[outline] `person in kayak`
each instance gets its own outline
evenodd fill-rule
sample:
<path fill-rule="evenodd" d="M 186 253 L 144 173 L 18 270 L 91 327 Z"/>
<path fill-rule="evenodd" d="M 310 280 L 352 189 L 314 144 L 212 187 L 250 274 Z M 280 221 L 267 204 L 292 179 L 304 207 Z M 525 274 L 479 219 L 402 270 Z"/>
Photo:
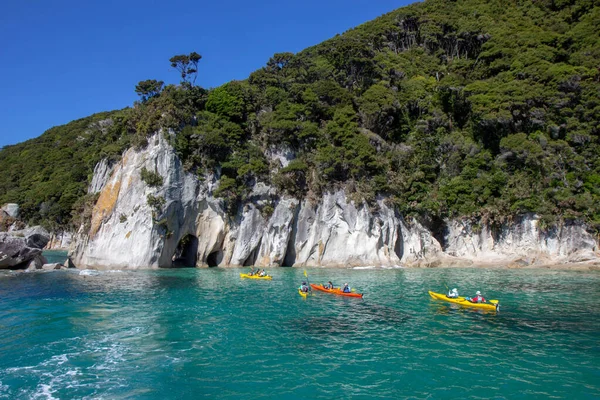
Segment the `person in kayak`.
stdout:
<path fill-rule="evenodd" d="M 459 296 L 458 292 L 456 288 L 454 288 L 448 292 L 447 297 L 450 298 L 458 298 Z"/>
<path fill-rule="evenodd" d="M 330 280 L 327 285 L 324 285 L 325 289 L 334 289 L 334 286 L 332 282 Z"/>
<path fill-rule="evenodd" d="M 259 276 L 262 277 L 266 276 L 266 273 L 264 269 L 263 269 L 259 272 Z"/>
<path fill-rule="evenodd" d="M 482 296 L 480 291 L 477 291 L 475 296 L 474 297 L 469 299 L 472 303 L 485 303 L 486 301 L 486 299 Z"/>
<path fill-rule="evenodd" d="M 301 286 L 298 289 L 303 292 L 308 292 L 309 288 L 306 282 L 302 282 Z"/>
<path fill-rule="evenodd" d="M 345 283 L 342 290 L 345 293 L 350 293 L 351 291 L 349 286 L 348 283 Z"/>

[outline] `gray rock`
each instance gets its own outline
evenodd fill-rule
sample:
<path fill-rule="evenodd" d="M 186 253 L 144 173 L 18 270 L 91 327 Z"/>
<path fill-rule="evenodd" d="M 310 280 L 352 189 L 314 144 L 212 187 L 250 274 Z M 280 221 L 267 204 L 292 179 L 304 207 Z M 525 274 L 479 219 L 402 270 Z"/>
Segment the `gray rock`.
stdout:
<path fill-rule="evenodd" d="M 43 265 L 45 260 L 42 255 L 42 250 L 49 240 L 49 235 L 47 231 L 41 227 L 38 226 L 19 231 L 0 233 L 0 269 L 22 269 L 30 267 L 31 262 L 37 258 L 39 261 L 33 264 L 34 268 L 41 261 Z"/>
<path fill-rule="evenodd" d="M 27 245 L 30 247 L 42 249 L 46 246 L 50 239 L 50 234 L 43 227 L 39 226 L 34 226 L 34 227 L 23 230 L 24 237 L 25 235 Z"/>
<path fill-rule="evenodd" d="M 41 268 L 41 269 L 46 270 L 58 270 L 64 268 L 64 267 L 62 264 L 58 263 L 52 263 L 48 264 L 44 264 Z"/>
<path fill-rule="evenodd" d="M 8 203 L 2 206 L 2 210 L 7 213 L 10 217 L 14 218 L 18 218 L 20 213 L 20 208 L 18 204 L 14 203 Z"/>
<path fill-rule="evenodd" d="M 42 269 L 42 266 L 47 263 L 47 259 L 43 256 L 40 254 L 30 261 L 27 267 L 27 270 L 37 270 Z"/>
<path fill-rule="evenodd" d="M 72 261 L 70 257 L 67 257 L 67 259 L 64 266 L 66 268 L 72 269 L 76 268 L 76 267 Z"/>

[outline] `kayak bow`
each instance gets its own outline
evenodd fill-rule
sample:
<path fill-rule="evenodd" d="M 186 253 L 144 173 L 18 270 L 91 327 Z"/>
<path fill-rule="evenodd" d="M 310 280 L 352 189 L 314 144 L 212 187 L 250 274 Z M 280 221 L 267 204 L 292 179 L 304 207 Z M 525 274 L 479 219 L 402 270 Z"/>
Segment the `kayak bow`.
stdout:
<path fill-rule="evenodd" d="M 316 290 L 341 296 L 362 298 L 364 294 L 360 293 L 347 293 L 338 288 L 330 289 L 325 288 L 323 285 L 310 284 L 311 287 Z"/>
<path fill-rule="evenodd" d="M 436 293 L 429 290 L 429 295 L 433 298 L 437 300 L 447 301 L 448 302 L 458 304 L 464 306 L 483 309 L 487 310 L 498 311 L 499 304 L 481 303 L 473 303 L 465 299 L 464 297 L 452 298 L 447 297 L 445 294 Z"/>
<path fill-rule="evenodd" d="M 253 279 L 272 280 L 272 276 L 267 275 L 265 276 L 252 275 L 241 273 L 240 272 L 240 277 L 242 278 Z"/>

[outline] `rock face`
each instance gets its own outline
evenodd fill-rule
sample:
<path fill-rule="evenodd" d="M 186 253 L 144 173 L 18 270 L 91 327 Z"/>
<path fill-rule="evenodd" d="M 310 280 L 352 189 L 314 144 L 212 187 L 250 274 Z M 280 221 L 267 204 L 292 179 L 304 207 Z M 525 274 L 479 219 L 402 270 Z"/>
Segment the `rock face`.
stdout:
<path fill-rule="evenodd" d="M 37 226 L 20 231 L 15 231 L 8 233 L 0 233 L 0 269 L 9 269 L 40 268 L 46 261 L 42 254 L 42 250 L 48 242 L 50 236 L 46 230 L 41 227 Z"/>
<path fill-rule="evenodd" d="M 20 208 L 18 204 L 14 203 L 8 203 L 4 205 L 3 205 L 1 209 L 3 211 L 7 214 L 12 218 L 19 218 L 20 210 Z"/>
<path fill-rule="evenodd" d="M 501 260 L 516 255 L 519 260 L 524 260 L 527 265 L 552 260 L 571 262 L 584 261 L 597 258 L 597 247 L 594 238 L 586 230 L 582 223 L 573 222 L 545 231 L 539 228 L 539 222 L 535 215 L 530 214 L 522 216 L 511 223 L 494 229 L 488 226 L 476 227 L 466 221 L 453 221 L 448 224 L 447 246 L 445 250 L 449 255 L 472 259 Z"/>
<path fill-rule="evenodd" d="M 51 233 L 49 242 L 46 246 L 46 249 L 51 250 L 68 250 L 70 246 L 72 240 L 73 234 L 67 231 L 60 232 Z"/>
<path fill-rule="evenodd" d="M 107 160 L 108 159 L 103 159 L 95 166 L 92 180 L 88 189 L 88 193 L 96 193 L 100 192 L 110 177 L 113 170 L 114 165 Z"/>
<path fill-rule="evenodd" d="M 323 194 L 316 203 L 280 195 L 268 185 L 257 183 L 247 201 L 232 215 L 227 215 L 223 202 L 212 195 L 219 182 L 215 176 L 206 176 L 200 179 L 184 170 L 181 162 L 162 133 L 150 138 L 147 149 L 127 151 L 119 162 L 111 166 L 102 161 L 96 168 L 90 191 L 100 193 L 90 223 L 81 227 L 71 246 L 70 259 L 78 268 L 149 268 L 183 266 L 303 266 L 307 265 L 342 266 L 372 265 L 376 266 L 417 265 L 431 266 L 446 262 L 469 264 L 484 261 L 508 262 L 518 260 L 525 264 L 598 258 L 597 244 L 582 224 L 573 223 L 546 232 L 540 229 L 535 215 L 526 215 L 510 224 L 493 229 L 487 226 L 478 227 L 461 220 L 445 221 L 442 228 L 433 233 L 427 223 L 403 218 L 381 198 L 372 206 L 352 202 L 342 190 Z M 162 176 L 162 185 L 151 187 L 140 178 L 142 167 Z M 290 151 L 278 153 L 273 150 L 273 157 L 283 166 L 294 156 Z"/>
<path fill-rule="evenodd" d="M 100 196 L 94 208 L 89 230 L 81 228 L 70 250 L 73 262 L 78 266 L 103 266 L 109 268 L 171 266 L 178 241 L 187 234 L 195 235 L 195 221 L 198 205 L 195 200 L 198 188 L 198 181 L 193 175 L 184 173 L 181 163 L 162 135 L 158 134 L 149 140 L 149 144 L 144 151 L 129 150 L 125 152 L 120 162 L 114 166 L 109 178 L 105 180 L 98 178 L 97 188 L 101 187 Z M 141 178 L 142 167 L 155 172 L 162 176 L 164 181 L 162 186 L 157 188 L 149 187 Z M 158 211 L 148 204 L 148 195 L 165 201 Z M 105 169 L 99 169 L 102 175 Z"/>

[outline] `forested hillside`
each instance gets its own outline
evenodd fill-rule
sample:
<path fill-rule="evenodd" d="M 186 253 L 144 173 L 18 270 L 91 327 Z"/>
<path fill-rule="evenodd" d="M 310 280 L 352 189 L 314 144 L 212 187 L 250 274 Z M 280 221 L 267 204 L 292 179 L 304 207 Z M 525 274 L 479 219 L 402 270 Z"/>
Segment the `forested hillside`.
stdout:
<path fill-rule="evenodd" d="M 324 191 L 342 185 L 356 200 L 363 199 L 372 204 L 377 195 L 385 196 L 403 213 L 437 219 L 460 216 L 498 223 L 524 212 L 537 212 L 547 226 L 569 219 L 584 219 L 592 229 L 600 230 L 600 7 L 591 0 L 502 1 L 498 0 L 430 0 L 397 10 L 297 54 L 278 53 L 245 81 L 234 81 L 209 91 L 192 85 L 199 57 L 171 59 L 172 65 L 182 73 L 182 85 L 164 87 L 160 81 L 142 81 L 136 88 L 142 99 L 131 108 L 111 113 L 99 114 L 51 129 L 36 139 L 0 151 L 0 203 L 19 202 L 27 219 L 53 226 L 65 224 L 82 210 L 86 186 L 95 163 L 103 157 L 115 157 L 129 145 L 144 147 L 147 136 L 158 129 L 171 129 L 177 134 L 169 137 L 189 169 L 201 176 L 209 169 L 222 174 L 218 193 L 232 209 L 242 202 L 256 181 L 268 182 L 292 196 L 316 198 Z M 268 160 L 274 149 L 287 149 L 297 156 L 285 169 Z"/>

